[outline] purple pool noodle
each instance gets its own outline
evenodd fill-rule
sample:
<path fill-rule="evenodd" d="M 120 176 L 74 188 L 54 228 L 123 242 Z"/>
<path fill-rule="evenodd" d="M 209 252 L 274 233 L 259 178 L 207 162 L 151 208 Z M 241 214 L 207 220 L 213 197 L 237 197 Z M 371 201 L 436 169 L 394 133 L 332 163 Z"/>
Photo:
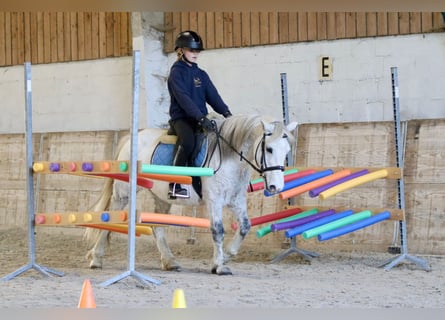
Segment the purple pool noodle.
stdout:
<path fill-rule="evenodd" d="M 313 189 L 309 191 L 309 196 L 311 197 L 315 197 L 319 195 L 322 192 L 337 185 L 352 179 L 366 174 L 370 172 L 366 169 L 360 171 L 358 171 L 351 174 L 345 177 L 336 180 L 319 187 Z"/>
<path fill-rule="evenodd" d="M 357 222 L 346 225 L 327 232 L 322 233 L 318 235 L 318 240 L 323 241 L 327 240 L 358 230 L 376 223 L 390 218 L 390 214 L 389 211 L 383 211 L 383 212 Z"/>
<path fill-rule="evenodd" d="M 318 219 L 303 225 L 295 227 L 286 231 L 285 230 L 285 235 L 288 239 L 289 238 L 296 236 L 302 233 L 307 230 L 317 227 L 330 222 L 340 219 L 353 214 L 353 210 L 347 210 L 319 219 Z"/>
<path fill-rule="evenodd" d="M 284 222 L 276 223 L 271 224 L 271 231 L 278 231 L 286 229 L 294 228 L 294 227 L 302 225 L 327 216 L 335 214 L 335 210 L 333 209 L 328 209 L 330 210 L 323 211 L 316 214 L 312 215 L 302 218 Z"/>
<path fill-rule="evenodd" d="M 306 176 L 289 181 L 285 183 L 283 188 L 280 192 L 288 190 L 296 187 L 310 182 L 324 177 L 330 175 L 334 173 L 332 169 L 328 169 L 326 170 L 320 171 Z M 274 194 L 272 194 L 266 190 L 264 190 L 264 195 L 267 196 L 271 196 Z"/>
<path fill-rule="evenodd" d="M 82 170 L 85 171 L 92 171 L 93 169 L 93 165 L 92 163 L 84 162 L 86 163 L 82 163 Z"/>
<path fill-rule="evenodd" d="M 52 172 L 56 172 L 60 171 L 60 164 L 58 163 L 50 163 L 49 170 Z"/>

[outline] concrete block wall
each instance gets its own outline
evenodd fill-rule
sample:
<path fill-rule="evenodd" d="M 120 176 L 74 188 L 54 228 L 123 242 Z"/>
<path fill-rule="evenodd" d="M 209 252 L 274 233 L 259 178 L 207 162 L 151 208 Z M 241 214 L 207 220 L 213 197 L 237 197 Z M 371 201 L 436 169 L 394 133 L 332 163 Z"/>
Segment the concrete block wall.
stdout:
<path fill-rule="evenodd" d="M 269 114 L 278 118 L 282 118 L 282 98 L 280 74 L 286 72 L 289 116 L 300 123 L 322 123 L 387 121 L 393 118 L 392 92 L 390 67 L 398 67 L 401 120 L 445 118 L 445 92 L 442 88 L 445 81 L 445 33 L 313 42 L 271 46 L 202 51 L 198 65 L 208 72 L 223 98 L 235 113 L 252 113 Z M 34 124 L 34 132 L 55 132 L 101 130 L 120 130 L 129 128 L 132 102 L 132 57 L 32 66 L 32 77 Z M 134 49 L 141 51 L 140 116 L 140 127 L 163 127 L 167 126 L 169 98 L 166 85 L 169 68 L 176 58 L 174 54 L 166 55 L 162 54 L 161 33 L 150 28 L 134 39 Z M 24 107 L 24 66 L 0 68 L 0 87 L 2 114 L 0 121 L 0 133 L 18 133 L 24 131 L 23 111 Z M 330 57 L 332 64 L 331 80 L 320 80 L 320 60 L 322 56 Z"/>
<path fill-rule="evenodd" d="M 211 76 L 223 97 L 236 113 L 255 112 L 282 116 L 280 73 L 286 73 L 288 90 L 289 116 L 301 123 L 329 123 L 342 122 L 385 121 L 392 120 L 393 115 L 391 77 L 390 67 L 397 67 L 399 76 L 399 89 L 402 120 L 445 118 L 445 92 L 442 88 L 445 81 L 445 75 L 442 71 L 445 67 L 445 33 L 434 33 L 392 37 L 384 37 L 313 42 L 285 45 L 204 51 L 200 57 L 199 63 Z M 322 55 L 331 58 L 332 64 L 331 80 L 320 80 L 320 59 Z"/>
<path fill-rule="evenodd" d="M 123 57 L 97 60 L 41 65 L 31 65 L 31 77 L 33 120 L 33 132 L 60 132 L 100 130 L 114 130 L 129 129 L 131 121 L 132 84 L 132 57 Z M 24 82 L 24 65 L 0 68 L 0 93 L 3 98 L 0 103 L 2 112 L 0 119 L 0 134 L 24 132 L 25 125 L 24 118 L 25 105 Z"/>

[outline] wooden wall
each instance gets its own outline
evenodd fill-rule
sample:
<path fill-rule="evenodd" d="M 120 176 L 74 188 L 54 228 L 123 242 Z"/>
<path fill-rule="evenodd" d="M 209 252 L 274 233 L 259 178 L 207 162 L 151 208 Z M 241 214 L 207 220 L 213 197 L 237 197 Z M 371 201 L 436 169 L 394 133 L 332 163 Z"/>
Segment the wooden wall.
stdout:
<path fill-rule="evenodd" d="M 30 60 L 32 64 L 52 63 L 113 57 L 127 56 L 132 54 L 132 42 L 131 13 L 127 12 L 0 12 L 0 66 L 18 65 Z"/>
<path fill-rule="evenodd" d="M 241 47 L 309 41 L 396 35 L 443 31 L 444 23 L 440 13 L 424 12 L 167 12 L 165 16 L 165 52 L 172 52 L 174 48 L 174 41 L 177 34 L 181 31 L 189 29 L 196 31 L 202 36 L 206 49 Z"/>
<path fill-rule="evenodd" d="M 445 202 L 445 155 L 445 142 L 442 138 L 445 134 L 445 119 L 408 121 L 404 174 L 405 182 L 406 215 L 410 253 L 445 255 Z M 395 166 L 394 134 L 392 122 L 375 122 L 371 123 L 305 124 L 299 127 L 297 148 L 295 158 L 295 166 L 340 167 L 378 167 Z M 0 224 L 27 227 L 26 196 L 26 174 L 24 159 L 24 135 L 0 135 Z M 34 159 L 54 161 L 59 160 L 103 160 L 112 158 L 117 139 L 123 132 L 104 132 L 34 134 Z M 36 175 L 36 212 L 56 212 L 88 210 L 98 199 L 104 180 L 61 175 Z M 397 189 L 396 180 L 380 179 L 344 192 L 323 201 L 303 195 L 295 198 L 295 205 L 361 208 L 397 208 Z M 386 221 L 341 237 L 320 243 L 315 239 L 299 240 L 299 246 L 311 250 L 319 248 L 330 250 L 386 251 L 392 243 L 396 221 Z M 259 216 L 281 210 L 288 203 L 276 197 L 265 197 L 261 191 L 249 194 L 248 208 L 250 217 Z M 282 232 L 273 233 L 261 238 L 255 238 L 255 226 L 247 239 L 249 244 L 279 250 L 285 238 Z M 169 238 L 183 240 L 190 237 L 191 229 L 170 227 L 168 231 Z M 137 208 L 149 211 L 153 203 L 148 191 L 143 191 L 138 196 Z M 194 236 L 200 241 L 208 241 L 210 234 L 207 230 L 196 229 Z M 176 206 L 171 210 L 175 214 L 193 215 L 191 208 Z M 225 226 L 230 238 L 232 218 L 226 213 Z M 197 217 L 207 217 L 202 208 L 197 208 Z"/>
<path fill-rule="evenodd" d="M 193 29 L 202 35 L 206 49 L 240 47 L 310 41 L 394 35 L 443 31 L 444 23 L 440 13 L 424 12 L 211 12 L 166 12 L 164 16 L 165 42 L 165 52 L 173 52 L 175 35 L 182 30 Z M 0 66 L 18 65 L 30 60 L 33 64 L 52 63 L 132 55 L 132 28 L 130 12 L 0 12 Z"/>

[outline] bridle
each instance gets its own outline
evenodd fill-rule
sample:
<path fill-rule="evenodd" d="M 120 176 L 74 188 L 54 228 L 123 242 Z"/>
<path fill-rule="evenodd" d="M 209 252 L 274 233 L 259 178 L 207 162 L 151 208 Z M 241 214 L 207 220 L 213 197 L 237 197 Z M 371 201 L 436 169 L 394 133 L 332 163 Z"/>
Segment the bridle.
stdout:
<path fill-rule="evenodd" d="M 213 120 L 212 121 L 215 127 L 216 138 L 216 142 L 211 154 L 210 159 L 212 156 L 217 146 L 221 156 L 221 147 L 219 141 L 221 140 L 228 145 L 231 149 L 233 151 L 240 156 L 240 161 L 244 160 L 246 162 L 256 171 L 262 176 L 265 172 L 277 170 L 284 171 L 284 166 L 269 166 L 267 165 L 265 153 L 266 153 L 266 136 L 270 136 L 273 134 L 264 132 L 262 137 L 255 150 L 255 165 L 244 156 L 242 151 L 240 152 L 234 148 L 232 144 L 223 137 L 220 133 L 224 124 L 224 122 L 218 131 L 217 123 Z M 257 158 L 258 153 L 260 149 L 261 147 L 261 163 L 259 164 Z M 220 168 L 221 166 L 221 162 L 218 167 L 214 172 L 216 173 Z"/>

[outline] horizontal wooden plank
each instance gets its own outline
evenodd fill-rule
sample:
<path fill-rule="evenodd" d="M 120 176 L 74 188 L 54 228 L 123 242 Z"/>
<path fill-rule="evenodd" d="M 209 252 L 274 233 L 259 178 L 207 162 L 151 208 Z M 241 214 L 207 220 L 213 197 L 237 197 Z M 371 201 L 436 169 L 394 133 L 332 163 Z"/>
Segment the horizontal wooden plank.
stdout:
<path fill-rule="evenodd" d="M 35 215 L 35 222 L 36 226 L 54 226 L 73 225 L 71 226 L 82 224 L 86 225 L 90 224 L 113 223 L 122 223 L 127 221 L 129 215 L 127 211 L 106 211 L 102 212 L 88 211 L 83 212 L 59 212 L 47 213 L 37 212 Z"/>

